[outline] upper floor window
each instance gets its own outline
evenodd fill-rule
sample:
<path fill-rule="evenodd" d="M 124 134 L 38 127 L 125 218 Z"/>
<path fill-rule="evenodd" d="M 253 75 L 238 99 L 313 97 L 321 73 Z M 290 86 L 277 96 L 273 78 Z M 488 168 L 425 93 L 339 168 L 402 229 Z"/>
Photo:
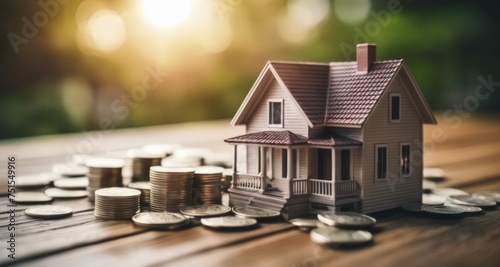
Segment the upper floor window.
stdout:
<path fill-rule="evenodd" d="M 387 178 L 387 168 L 388 164 L 387 159 L 388 159 L 387 152 L 387 146 L 385 145 L 376 145 L 375 150 L 376 148 L 375 155 L 375 168 L 376 178 L 379 179 L 383 179 Z"/>
<path fill-rule="evenodd" d="M 390 121 L 392 122 L 396 121 L 400 121 L 401 111 L 400 113 L 401 109 L 400 101 L 401 97 L 400 94 L 390 94 L 390 105 L 389 109 L 390 115 Z"/>
<path fill-rule="evenodd" d="M 401 175 L 406 176 L 410 175 L 411 170 L 410 157 L 410 145 L 408 144 L 402 144 L 400 147 L 400 171 Z"/>
<path fill-rule="evenodd" d="M 277 100 L 270 100 L 268 109 L 269 111 L 269 121 L 268 119 L 269 125 L 279 126 L 283 126 L 283 101 Z"/>

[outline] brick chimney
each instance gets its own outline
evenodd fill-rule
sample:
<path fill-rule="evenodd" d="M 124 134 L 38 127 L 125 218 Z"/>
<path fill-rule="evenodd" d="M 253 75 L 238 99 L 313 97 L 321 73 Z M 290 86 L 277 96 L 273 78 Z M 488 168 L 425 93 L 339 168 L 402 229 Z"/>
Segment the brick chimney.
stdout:
<path fill-rule="evenodd" d="M 357 55 L 356 53 L 357 61 L 357 74 L 365 74 L 369 72 L 372 64 L 376 59 L 376 45 L 374 44 L 370 44 L 367 43 L 363 44 L 358 44 L 357 47 Z"/>

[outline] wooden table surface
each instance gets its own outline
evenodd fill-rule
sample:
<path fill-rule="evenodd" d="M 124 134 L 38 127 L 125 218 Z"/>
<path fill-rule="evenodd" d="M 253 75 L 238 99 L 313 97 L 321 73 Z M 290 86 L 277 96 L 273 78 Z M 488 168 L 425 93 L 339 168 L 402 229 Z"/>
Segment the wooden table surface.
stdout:
<path fill-rule="evenodd" d="M 135 226 L 129 221 L 105 221 L 94 218 L 93 204 L 86 199 L 70 200 L 54 200 L 54 204 L 71 206 L 75 211 L 72 217 L 50 220 L 33 219 L 25 215 L 24 210 L 30 206 L 20 205 L 16 206 L 16 260 L 8 259 L 5 246 L 10 232 L 6 230 L 10 215 L 5 193 L 6 179 L 2 178 L 1 188 L 4 193 L 0 201 L 1 235 L 1 254 L 0 265 L 51 266 L 275 266 L 500 266 L 500 210 L 490 210 L 481 215 L 469 216 L 459 219 L 440 219 L 410 215 L 399 210 L 395 210 L 375 215 L 378 220 L 377 226 L 373 229 L 374 239 L 372 243 L 361 247 L 341 248 L 326 248 L 312 242 L 308 233 L 299 231 L 286 222 L 280 220 L 260 223 L 260 227 L 250 231 L 236 232 L 217 232 L 197 226 L 177 231 L 156 231 Z M 65 161 L 72 151 L 89 152 L 96 154 L 112 154 L 125 149 L 151 143 L 177 143 L 190 147 L 208 148 L 218 155 L 231 160 L 232 147 L 223 143 L 222 139 L 243 133 L 243 128 L 230 128 L 227 121 L 214 121 L 92 133 L 84 133 L 6 141 L 0 143 L 2 177 L 6 176 L 7 155 L 15 155 L 19 175 L 50 171 L 52 164 Z M 437 185 L 441 187 L 453 187 L 469 192 L 490 189 L 500 190 L 500 120 L 492 116 L 477 116 L 459 121 L 446 122 L 440 118 L 438 126 L 425 126 L 425 167 L 441 167 L 447 173 L 447 179 Z"/>

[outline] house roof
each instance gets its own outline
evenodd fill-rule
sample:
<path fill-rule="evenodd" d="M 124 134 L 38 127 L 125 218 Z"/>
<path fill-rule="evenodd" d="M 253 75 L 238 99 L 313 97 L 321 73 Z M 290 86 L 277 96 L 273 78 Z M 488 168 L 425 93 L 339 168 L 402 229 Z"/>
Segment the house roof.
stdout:
<path fill-rule="evenodd" d="M 263 94 L 260 90 L 264 90 L 272 75 L 290 95 L 311 128 L 315 125 L 360 126 L 364 123 L 374 109 L 378 100 L 395 77 L 399 74 L 419 112 L 423 122 L 435 124 L 436 121 L 428 105 L 411 75 L 403 60 L 375 61 L 371 66 L 370 71 L 365 74 L 357 74 L 357 61 L 349 62 L 315 63 L 299 62 L 268 62 L 261 74 L 231 123 L 236 125 L 245 123 L 255 105 Z"/>
<path fill-rule="evenodd" d="M 327 134 L 312 138 L 309 139 L 304 136 L 295 134 L 289 131 L 263 131 L 261 132 L 252 133 L 230 138 L 224 140 L 225 142 L 239 144 L 237 143 L 246 144 L 257 144 L 280 145 L 299 145 L 304 144 L 322 146 L 338 147 L 339 146 L 360 146 L 362 142 L 352 139 L 336 134 Z"/>

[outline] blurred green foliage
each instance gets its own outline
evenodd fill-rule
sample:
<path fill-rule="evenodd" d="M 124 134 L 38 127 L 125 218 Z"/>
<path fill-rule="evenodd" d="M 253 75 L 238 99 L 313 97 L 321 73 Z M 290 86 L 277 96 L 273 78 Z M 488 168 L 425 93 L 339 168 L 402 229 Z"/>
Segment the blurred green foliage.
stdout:
<path fill-rule="evenodd" d="M 496 1 L 412 1 L 406 0 L 372 1 L 369 15 L 356 24 L 347 24 L 339 18 L 336 2 L 330 1 L 328 16 L 309 31 L 301 41 L 291 41 L 280 33 L 280 25 L 289 0 L 213 0 L 215 9 L 225 5 L 223 19 L 232 27 L 232 42 L 226 49 L 218 54 L 205 51 L 186 33 L 190 30 L 157 32 L 160 41 L 151 49 L 152 41 L 146 38 L 133 41 L 127 39 L 119 49 L 109 54 L 90 54 L 80 50 L 77 39 L 78 25 L 74 17 L 82 0 L 61 5 L 57 13 L 26 43 L 19 45 L 17 54 L 7 34 L 12 33 L 22 34 L 23 17 L 30 18 L 41 9 L 37 1 L 0 1 L 0 47 L 2 72 L 0 82 L 0 139 L 101 129 L 131 127 L 232 117 L 268 60 L 303 61 L 316 61 L 321 62 L 355 60 L 355 55 L 347 50 L 359 41 L 377 43 L 377 60 L 404 58 L 432 108 L 436 111 L 452 109 L 454 103 L 462 103 L 466 97 L 473 94 L 480 76 L 500 81 L 500 70 L 498 46 L 500 37 L 500 4 Z M 150 75 L 148 69 L 160 68 L 166 74 L 157 86 L 147 91 L 144 99 L 127 103 L 123 99 L 133 96 L 135 87 L 141 85 L 145 76 Z M 119 14 L 124 14 L 135 8 L 135 0 L 120 1 L 102 0 L 103 5 Z M 493 92 L 489 98 L 480 101 L 479 112 L 500 112 L 500 92 Z M 387 12 L 395 2 L 401 12 L 393 13 Z M 155 56 L 145 56 L 148 50 L 156 52 Z M 126 21 L 127 26 L 135 24 Z M 102 123 L 109 120 L 111 124 Z"/>

